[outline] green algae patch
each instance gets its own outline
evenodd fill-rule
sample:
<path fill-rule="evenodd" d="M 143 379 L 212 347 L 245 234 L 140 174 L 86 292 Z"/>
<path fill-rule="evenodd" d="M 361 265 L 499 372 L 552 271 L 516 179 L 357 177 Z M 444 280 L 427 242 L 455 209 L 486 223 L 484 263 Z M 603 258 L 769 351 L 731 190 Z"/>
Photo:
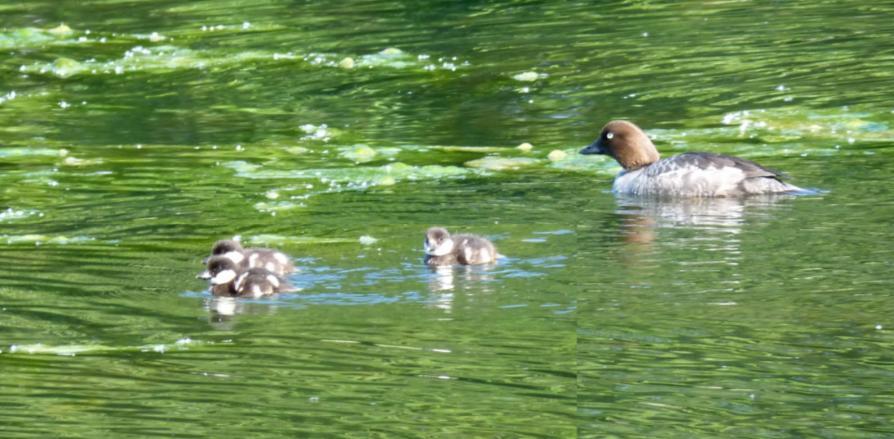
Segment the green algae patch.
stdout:
<path fill-rule="evenodd" d="M 533 158 L 517 157 L 510 157 L 488 156 L 480 159 L 472 160 L 465 163 L 465 166 L 472 168 L 494 171 L 498 171 L 515 170 L 536 165 L 541 164 L 542 160 Z"/>
<path fill-rule="evenodd" d="M 63 149 L 42 148 L 22 147 L 11 147 L 9 148 L 0 148 L 0 158 L 5 159 L 23 157 L 63 157 L 67 155 L 67 151 Z"/>
<path fill-rule="evenodd" d="M 231 161 L 223 165 L 234 170 L 238 177 L 253 179 L 314 179 L 326 184 L 341 183 L 351 186 L 363 186 L 375 181 L 388 181 L 383 178 L 389 176 L 396 182 L 407 180 L 425 180 L 468 176 L 472 171 L 461 167 L 436 165 L 414 166 L 399 162 L 380 166 L 362 166 L 342 168 L 325 168 L 294 170 L 283 170 L 269 169 L 264 166 L 243 161 Z"/>
<path fill-rule="evenodd" d="M 376 159 L 377 154 L 376 150 L 366 145 L 361 144 L 342 149 L 341 156 L 357 163 L 369 162 Z"/>
<path fill-rule="evenodd" d="M 45 245 L 43 244 L 60 245 L 77 244 L 95 241 L 95 238 L 86 236 L 80 236 L 68 237 L 60 235 L 56 236 L 51 236 L 40 234 L 27 234 L 23 235 L 0 235 L 0 241 L 10 244 L 24 244 Z"/>
<path fill-rule="evenodd" d="M 462 152 L 485 153 L 499 153 L 504 152 L 507 148 L 499 147 L 477 146 L 434 146 L 429 148 L 449 152 Z"/>
<path fill-rule="evenodd" d="M 77 61 L 69 58 L 62 57 L 55 60 L 52 64 L 50 70 L 57 76 L 63 78 L 67 78 L 76 74 L 84 70 L 84 66 Z"/>

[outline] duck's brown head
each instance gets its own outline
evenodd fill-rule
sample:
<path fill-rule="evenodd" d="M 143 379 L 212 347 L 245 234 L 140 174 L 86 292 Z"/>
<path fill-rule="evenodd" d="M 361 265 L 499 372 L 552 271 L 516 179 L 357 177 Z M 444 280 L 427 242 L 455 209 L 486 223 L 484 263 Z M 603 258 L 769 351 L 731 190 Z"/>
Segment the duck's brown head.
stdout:
<path fill-rule="evenodd" d="M 590 145 L 580 151 L 581 154 L 604 154 L 613 157 L 626 171 L 646 166 L 659 160 L 660 156 L 654 145 L 646 134 L 637 125 L 625 120 L 612 120 L 603 127 L 600 137 Z"/>

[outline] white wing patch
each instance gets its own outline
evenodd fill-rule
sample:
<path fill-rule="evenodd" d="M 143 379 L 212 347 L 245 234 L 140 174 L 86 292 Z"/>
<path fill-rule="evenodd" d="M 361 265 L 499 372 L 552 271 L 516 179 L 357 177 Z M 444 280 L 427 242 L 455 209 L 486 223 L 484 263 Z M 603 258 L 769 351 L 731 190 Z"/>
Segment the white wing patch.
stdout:
<path fill-rule="evenodd" d="M 240 264 L 243 260 L 244 259 L 244 255 L 242 252 L 238 251 L 232 251 L 225 253 L 223 256 L 233 261 L 236 265 Z"/>
<path fill-rule="evenodd" d="M 279 263 L 283 265 L 287 265 L 289 262 L 289 257 L 284 254 L 279 252 L 275 252 L 273 256 Z"/>
<path fill-rule="evenodd" d="M 274 275 L 270 273 L 267 277 L 267 279 L 273 286 L 277 288 L 280 286 L 280 282 L 278 278 Z"/>
<path fill-rule="evenodd" d="M 248 266 L 251 268 L 257 268 L 256 264 L 259 257 L 258 253 L 253 253 L 249 255 Z"/>

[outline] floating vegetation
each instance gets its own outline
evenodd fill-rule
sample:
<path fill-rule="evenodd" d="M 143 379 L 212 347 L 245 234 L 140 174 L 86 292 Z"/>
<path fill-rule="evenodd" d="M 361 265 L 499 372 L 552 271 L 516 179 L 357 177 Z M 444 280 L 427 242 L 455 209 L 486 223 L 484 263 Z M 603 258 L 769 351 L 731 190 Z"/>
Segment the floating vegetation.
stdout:
<path fill-rule="evenodd" d="M 564 151 L 560 150 L 552 150 L 547 156 L 550 161 L 555 162 L 563 160 L 567 158 L 569 154 Z"/>
<path fill-rule="evenodd" d="M 310 180 L 311 182 L 279 188 L 271 191 L 283 200 L 258 202 L 254 206 L 257 210 L 270 213 L 304 207 L 303 200 L 321 194 L 365 190 L 375 187 L 383 187 L 392 186 L 403 181 L 417 181 L 436 180 L 446 178 L 463 178 L 469 175 L 483 175 L 483 171 L 454 166 L 429 165 L 425 166 L 413 166 L 398 162 L 376 167 L 360 166 L 345 168 L 331 168 L 292 170 L 283 170 L 269 169 L 264 166 L 243 161 L 232 161 L 222 165 L 235 171 L 237 177 L 252 179 Z M 266 193 L 269 200 L 269 189 Z"/>
<path fill-rule="evenodd" d="M 74 356 L 85 353 L 119 351 L 130 351 L 164 353 L 169 350 L 183 350 L 190 345 L 204 344 L 186 337 L 177 340 L 171 344 L 154 344 L 138 346 L 125 346 L 123 347 L 98 344 L 75 344 L 51 346 L 40 343 L 32 344 L 10 345 L 6 353 L 11 354 L 49 355 L 70 356 Z"/>
<path fill-rule="evenodd" d="M 0 158 L 6 159 L 24 157 L 63 157 L 67 155 L 68 151 L 64 149 L 58 149 L 34 147 L 5 147 L 0 149 Z"/>
<path fill-rule="evenodd" d="M 89 166 L 103 163 L 102 159 L 80 159 L 72 156 L 68 156 L 63 159 L 62 164 L 68 166 L 73 166 L 77 167 L 84 166 Z"/>
<path fill-rule="evenodd" d="M 468 175 L 474 171 L 454 166 L 429 165 L 425 166 L 412 166 L 400 162 L 374 167 L 329 168 L 313 169 L 285 170 L 265 169 L 263 166 L 242 161 L 233 161 L 223 164 L 236 172 L 237 177 L 253 179 L 307 179 L 316 180 L 331 187 L 340 187 L 354 189 L 359 189 L 375 185 L 379 182 L 413 180 L 428 180 L 444 178 L 460 178 Z"/>
<path fill-rule="evenodd" d="M 15 91 L 11 91 L 3 95 L 0 95 L 0 104 L 13 100 L 17 97 L 17 93 Z"/>
<path fill-rule="evenodd" d="M 60 235 L 58 236 L 50 236 L 39 234 L 28 234 L 24 235 L 0 235 L 0 240 L 8 244 L 25 244 L 43 245 L 47 244 L 54 245 L 58 245 L 79 244 L 87 242 L 95 241 L 95 238 L 86 236 L 80 236 L 68 237 Z"/>
<path fill-rule="evenodd" d="M 23 219 L 34 216 L 42 216 L 42 213 L 36 210 L 32 209 L 14 209 L 10 207 L 5 210 L 0 211 L 0 222 Z"/>
<path fill-rule="evenodd" d="M 332 130 L 325 124 L 318 125 L 308 124 L 304 124 L 298 128 L 307 135 L 300 138 L 303 140 L 317 140 L 327 142 L 335 135 L 334 130 Z"/>
<path fill-rule="evenodd" d="M 51 29 L 42 29 L 30 27 L 20 28 L 7 32 L 0 32 L 0 50 L 14 49 L 31 48 L 46 45 L 50 43 L 59 43 L 72 44 L 77 41 L 66 38 L 73 34 L 72 29 L 65 25 L 61 25 Z"/>
<path fill-rule="evenodd" d="M 343 147 L 339 148 L 339 155 L 344 158 L 352 161 L 356 163 L 362 163 L 394 157 L 402 151 L 401 148 L 393 147 L 372 148 L 364 144 L 359 144 L 351 146 Z"/>
<path fill-rule="evenodd" d="M 446 70 L 455 71 L 458 67 L 468 65 L 468 62 L 460 62 L 455 58 L 439 58 L 439 64 L 430 63 L 427 55 L 414 56 L 395 48 L 388 48 L 376 53 L 363 55 L 356 59 L 334 54 L 310 53 L 305 55 L 259 51 L 244 51 L 223 56 L 216 50 L 195 50 L 168 44 L 146 45 L 142 42 L 151 43 L 170 42 L 170 38 L 154 32 L 149 34 L 136 34 L 123 37 L 125 41 L 130 40 L 137 44 L 124 52 L 119 59 L 99 60 L 92 58 L 83 61 L 61 56 L 51 62 L 38 62 L 20 65 L 20 73 L 35 73 L 65 78 L 85 74 L 112 74 L 119 75 L 136 71 L 170 71 L 186 69 L 206 69 L 219 66 L 238 65 L 263 61 L 291 61 L 300 60 L 312 65 L 345 69 L 370 68 L 413 69 L 421 71 Z M 8 49 L 35 46 L 60 39 L 60 35 L 35 29 L 31 31 L 23 31 L 24 37 L 18 33 L 0 35 L 0 49 Z M 80 44 L 94 42 L 105 43 L 108 39 L 91 40 L 85 36 L 75 40 L 67 40 L 71 44 Z"/>
<path fill-rule="evenodd" d="M 532 71 L 528 71 L 519 73 L 512 76 L 513 80 L 524 82 L 531 82 L 548 77 L 547 73 L 539 73 Z"/>
<path fill-rule="evenodd" d="M 296 208 L 307 207 L 304 203 L 288 201 L 280 201 L 278 202 L 259 202 L 253 205 L 255 209 L 261 212 L 270 213 L 274 214 L 277 212 L 291 210 Z"/>
<path fill-rule="evenodd" d="M 359 243 L 366 246 L 375 244 L 379 240 L 369 235 L 363 235 L 358 239 Z"/>
<path fill-rule="evenodd" d="M 462 152 L 485 153 L 501 153 L 506 151 L 506 148 L 502 147 L 473 146 L 432 146 L 428 149 L 433 149 L 445 151 L 450 152 Z"/>
<path fill-rule="evenodd" d="M 482 158 L 466 162 L 465 165 L 472 168 L 484 169 L 494 171 L 515 170 L 535 165 L 541 163 L 541 160 L 533 158 L 511 157 L 487 156 Z"/>
<path fill-rule="evenodd" d="M 614 175 L 621 169 L 615 160 L 607 156 L 597 155 L 580 155 L 577 148 L 563 150 L 555 150 L 550 153 L 551 157 L 549 164 L 550 168 L 566 171 L 596 172 L 606 174 Z"/>
<path fill-rule="evenodd" d="M 375 159 L 377 154 L 376 150 L 366 145 L 360 144 L 349 147 L 343 148 L 340 155 L 345 158 L 353 161 L 357 163 L 369 162 Z"/>
<path fill-rule="evenodd" d="M 894 133 L 888 125 L 884 123 L 866 120 L 872 116 L 868 113 L 852 112 L 847 109 L 840 110 L 812 111 L 808 113 L 796 108 L 780 108 L 769 110 L 746 110 L 728 113 L 723 116 L 721 122 L 725 125 L 737 127 L 739 137 L 760 136 L 761 139 L 773 142 L 796 140 L 806 137 L 844 140 L 850 143 L 859 140 L 894 140 Z"/>

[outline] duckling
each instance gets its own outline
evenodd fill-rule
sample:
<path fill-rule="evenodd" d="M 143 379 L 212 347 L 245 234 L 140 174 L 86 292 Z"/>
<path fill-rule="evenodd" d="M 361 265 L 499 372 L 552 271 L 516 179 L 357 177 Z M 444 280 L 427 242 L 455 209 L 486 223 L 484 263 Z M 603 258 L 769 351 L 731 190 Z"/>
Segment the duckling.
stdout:
<path fill-rule="evenodd" d="M 292 289 L 289 285 L 272 272 L 262 268 L 252 268 L 240 275 L 236 281 L 235 288 L 238 296 L 257 298 L 271 295 Z"/>
<path fill-rule="evenodd" d="M 488 240 L 477 235 L 463 234 L 452 235 L 443 227 L 431 227 L 426 233 L 424 244 L 425 257 L 424 262 L 428 265 L 450 265 L 457 264 L 468 265 L 492 263 L 496 261 L 498 254 L 493 244 Z"/>
<path fill-rule="evenodd" d="M 211 255 L 213 256 L 222 255 L 232 260 L 237 264 L 241 264 L 245 269 L 258 268 L 263 268 L 278 276 L 284 276 L 295 271 L 295 267 L 288 256 L 280 251 L 264 248 L 243 248 L 241 244 L 235 240 L 221 240 L 216 242 L 212 248 Z"/>
<path fill-rule="evenodd" d="M 213 256 L 208 258 L 207 269 L 196 277 L 210 280 L 212 294 L 216 296 L 230 296 L 237 295 L 236 281 L 242 271 L 236 262 L 225 256 Z"/>

